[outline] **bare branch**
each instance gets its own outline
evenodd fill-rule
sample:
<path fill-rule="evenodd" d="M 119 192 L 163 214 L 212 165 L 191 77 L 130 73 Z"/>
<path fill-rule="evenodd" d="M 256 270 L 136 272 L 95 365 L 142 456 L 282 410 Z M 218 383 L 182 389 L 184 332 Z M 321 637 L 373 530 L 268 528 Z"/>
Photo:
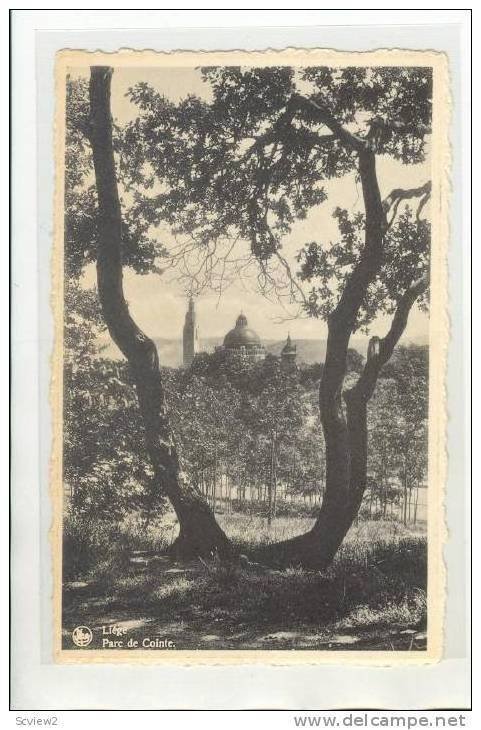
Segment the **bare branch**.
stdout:
<path fill-rule="evenodd" d="M 276 256 L 281 263 L 285 270 L 290 285 L 291 295 L 293 301 L 297 301 L 295 294 L 295 292 L 300 295 L 302 304 L 307 305 L 307 301 L 304 290 L 303 290 L 295 276 L 293 275 L 289 264 L 286 259 L 282 256 L 278 250 L 276 252 Z"/>

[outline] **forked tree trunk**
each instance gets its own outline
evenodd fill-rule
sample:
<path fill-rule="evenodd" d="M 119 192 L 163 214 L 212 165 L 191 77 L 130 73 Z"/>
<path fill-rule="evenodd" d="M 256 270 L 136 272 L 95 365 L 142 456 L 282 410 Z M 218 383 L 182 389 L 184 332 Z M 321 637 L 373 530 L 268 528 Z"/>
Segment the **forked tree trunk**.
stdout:
<path fill-rule="evenodd" d="M 229 554 L 233 550 L 226 536 L 217 523 L 211 510 L 199 492 L 190 483 L 181 469 L 168 417 L 156 346 L 139 328 L 130 315 L 123 293 L 121 252 L 122 224 L 112 142 L 112 127 L 110 107 L 110 92 L 112 69 L 108 67 L 91 67 L 90 90 L 90 127 L 89 134 L 93 155 L 98 202 L 99 248 L 97 258 L 98 291 L 103 313 L 110 335 L 127 359 L 134 379 L 139 404 L 143 419 L 147 448 L 159 491 L 167 495 L 178 517 L 180 533 L 173 547 L 176 554 L 183 555 L 208 555 L 214 552 Z"/>
<path fill-rule="evenodd" d="M 367 458 L 367 404 L 373 392 L 381 367 L 387 362 L 405 327 L 411 306 L 427 285 L 425 277 L 414 283 L 400 298 L 390 331 L 384 339 L 372 338 L 364 370 L 355 386 L 344 394 L 346 413 L 342 403 L 348 344 L 363 300 L 382 263 L 383 241 L 386 219 L 379 191 L 375 167 L 375 156 L 368 143 L 351 134 L 327 111 L 314 102 L 308 102 L 322 123 L 328 126 L 343 145 L 358 155 L 365 211 L 365 244 L 358 262 L 348 278 L 338 304 L 329 318 L 327 350 L 320 388 L 319 401 L 326 448 L 326 480 L 324 496 L 318 518 L 312 530 L 304 535 L 260 550 L 258 558 L 272 564 L 299 564 L 320 570 L 330 564 L 358 512 L 366 486 Z M 110 114 L 110 81 L 112 70 L 106 67 L 93 67 L 91 71 L 90 96 L 91 104 L 91 136 L 98 196 L 100 245 L 97 264 L 99 293 L 105 319 L 111 336 L 128 360 L 137 386 L 137 394 L 145 425 L 147 444 L 157 483 L 169 498 L 178 516 L 181 531 L 176 547 L 187 554 L 232 553 L 230 544 L 204 499 L 188 482 L 180 467 L 167 415 L 156 348 L 153 342 L 142 333 L 130 316 L 122 288 L 121 243 L 121 216 L 112 146 L 112 128 Z M 420 188 L 409 192 L 404 198 L 419 194 Z M 241 487 L 238 496 L 246 499 Z"/>

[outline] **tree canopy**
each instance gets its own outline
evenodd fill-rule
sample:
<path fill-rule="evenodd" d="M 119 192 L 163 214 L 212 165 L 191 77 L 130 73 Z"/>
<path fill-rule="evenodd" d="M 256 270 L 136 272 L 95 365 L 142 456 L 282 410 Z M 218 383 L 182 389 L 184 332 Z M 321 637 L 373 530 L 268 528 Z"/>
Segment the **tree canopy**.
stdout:
<path fill-rule="evenodd" d="M 329 180 L 347 175 L 358 176 L 357 157 L 360 145 L 407 165 L 424 161 L 430 134 L 432 83 L 430 68 L 307 68 L 299 71 L 290 67 L 256 68 L 218 67 L 201 69 L 207 98 L 189 96 L 176 105 L 142 82 L 128 92 L 140 113 L 122 134 L 123 166 L 126 179 L 135 191 L 135 217 L 147 226 L 166 221 L 184 242 L 180 255 L 200 257 L 208 263 L 201 275 L 214 285 L 213 269 L 229 260 L 240 268 L 253 258 L 261 268 L 260 281 L 263 288 L 288 291 L 309 316 L 326 318 L 333 309 L 344 284 L 359 259 L 365 225 L 365 213 L 352 214 L 336 202 L 333 213 L 339 229 L 338 241 L 330 242 L 319 238 L 299 246 L 297 272 L 283 254 L 283 241 L 298 221 L 327 200 Z M 430 225 L 420 215 L 429 194 L 429 182 L 419 191 L 394 190 L 385 200 L 387 219 L 382 264 L 364 297 L 356 326 L 367 326 L 379 312 L 392 313 L 402 293 L 428 268 Z M 249 241 L 250 254 L 240 259 L 234 244 L 240 240 Z M 396 217 L 400 203 L 416 196 L 414 209 L 406 205 Z M 419 299 L 425 304 L 425 293 Z"/>
<path fill-rule="evenodd" d="M 93 175 L 93 161 L 89 138 L 90 131 L 88 85 L 87 80 L 67 78 L 66 109 L 65 200 L 65 231 L 64 244 L 66 277 L 78 278 L 86 265 L 96 261 L 99 245 L 97 191 Z M 127 189 L 127 185 L 123 185 L 121 201 L 123 210 L 122 243 L 122 264 L 130 267 L 137 273 L 160 272 L 158 261 L 165 253 L 165 248 L 147 222 L 137 216 Z M 122 155 L 122 130 L 116 125 L 114 131 L 114 146 L 118 154 Z"/>

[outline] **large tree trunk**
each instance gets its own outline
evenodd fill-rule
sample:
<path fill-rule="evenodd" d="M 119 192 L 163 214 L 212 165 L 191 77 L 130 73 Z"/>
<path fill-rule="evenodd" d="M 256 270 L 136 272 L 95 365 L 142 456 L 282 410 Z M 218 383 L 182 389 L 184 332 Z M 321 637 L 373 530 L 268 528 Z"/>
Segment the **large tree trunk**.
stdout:
<path fill-rule="evenodd" d="M 359 156 L 359 166 L 365 209 L 365 244 L 358 262 L 347 280 L 337 305 L 329 317 L 326 357 L 320 384 L 319 404 L 326 449 L 326 468 L 325 491 L 319 515 L 313 527 L 308 533 L 277 544 L 267 546 L 257 551 L 257 559 L 281 566 L 299 564 L 312 569 L 322 570 L 329 566 L 359 511 L 367 483 L 367 405 L 373 393 L 381 368 L 389 359 L 406 326 L 409 313 L 414 302 L 427 286 L 427 276 L 413 283 L 400 297 L 390 330 L 384 339 L 371 338 L 365 367 L 354 387 L 343 393 L 342 390 L 347 367 L 346 363 L 349 340 L 355 327 L 357 317 L 368 288 L 378 272 L 382 262 L 384 234 L 387 224 L 377 180 L 374 152 L 364 147 L 355 139 L 351 144 Z M 336 125 L 332 123 L 331 127 L 336 133 Z"/>
<path fill-rule="evenodd" d="M 167 495 L 178 517 L 180 533 L 173 547 L 176 553 L 183 556 L 208 555 L 214 552 L 230 555 L 232 548 L 226 536 L 217 523 L 211 510 L 201 495 L 189 482 L 181 469 L 168 417 L 156 346 L 139 328 L 130 315 L 123 293 L 121 252 L 122 223 L 112 143 L 112 128 L 110 106 L 110 90 L 112 69 L 108 67 L 92 67 L 90 83 L 90 140 L 93 154 L 98 201 L 99 249 L 97 259 L 98 290 L 104 316 L 110 335 L 128 360 L 133 376 L 144 424 L 147 447 L 159 490 Z"/>

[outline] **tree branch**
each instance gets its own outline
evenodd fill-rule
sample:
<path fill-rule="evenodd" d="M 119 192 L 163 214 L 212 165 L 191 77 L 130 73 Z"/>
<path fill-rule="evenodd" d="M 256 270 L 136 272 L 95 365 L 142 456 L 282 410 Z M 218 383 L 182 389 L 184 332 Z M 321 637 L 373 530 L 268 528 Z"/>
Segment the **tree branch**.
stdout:
<path fill-rule="evenodd" d="M 424 275 L 415 281 L 405 292 L 399 300 L 390 329 L 384 338 L 372 337 L 369 344 L 366 364 L 356 384 L 350 389 L 345 392 L 344 397 L 346 401 L 358 398 L 367 402 L 373 393 L 380 370 L 389 360 L 399 340 L 405 329 L 410 311 L 415 301 L 428 287 L 428 276 Z"/>
<path fill-rule="evenodd" d="M 326 106 L 311 98 L 298 94 L 292 96 L 292 103 L 297 103 L 300 108 L 304 108 L 313 113 L 316 120 L 328 127 L 335 136 L 346 146 L 358 152 L 366 151 L 367 147 L 366 141 L 348 131 L 335 117 Z"/>
<path fill-rule="evenodd" d="M 399 205 L 402 201 L 418 197 L 420 198 L 417 214 L 417 220 L 419 217 L 420 213 L 430 196 L 431 192 L 431 181 L 427 181 L 424 185 L 415 188 L 407 189 L 396 188 L 392 190 L 390 194 L 385 198 L 382 204 L 386 217 L 392 208 L 393 212 L 389 222 L 387 222 L 387 229 L 389 229 L 394 221 Z"/>
<path fill-rule="evenodd" d="M 414 125 L 407 125 L 406 123 L 397 121 L 392 121 L 388 122 L 384 122 L 384 127 L 388 130 L 393 130 L 399 133 L 413 134 L 417 132 L 425 135 L 430 134 L 432 130 L 430 125 L 428 125 L 417 123 Z"/>

